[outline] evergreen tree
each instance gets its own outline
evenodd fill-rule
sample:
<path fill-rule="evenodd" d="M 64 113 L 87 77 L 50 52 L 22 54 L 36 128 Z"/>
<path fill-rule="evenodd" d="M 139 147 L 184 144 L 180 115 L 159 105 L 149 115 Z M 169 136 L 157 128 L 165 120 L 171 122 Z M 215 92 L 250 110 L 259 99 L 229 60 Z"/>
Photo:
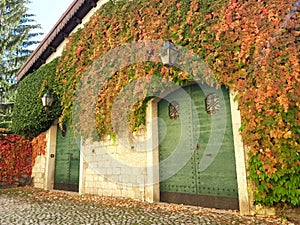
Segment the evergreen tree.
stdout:
<path fill-rule="evenodd" d="M 28 0 L 0 0 L 0 34 L 1 38 L 0 45 L 0 127 L 7 127 L 11 120 L 11 112 L 13 105 L 16 86 L 16 74 L 19 69 L 33 51 L 28 48 L 31 46 L 40 42 L 33 39 L 42 34 L 34 31 L 40 28 L 40 25 L 36 24 L 34 19 L 34 15 L 28 13 L 28 9 L 27 5 L 31 2 Z"/>

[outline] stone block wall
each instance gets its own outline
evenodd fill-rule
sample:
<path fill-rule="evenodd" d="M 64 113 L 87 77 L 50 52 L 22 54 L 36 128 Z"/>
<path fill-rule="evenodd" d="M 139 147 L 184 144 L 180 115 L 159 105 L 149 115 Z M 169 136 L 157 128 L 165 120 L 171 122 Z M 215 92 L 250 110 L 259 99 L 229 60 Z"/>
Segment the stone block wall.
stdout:
<path fill-rule="evenodd" d="M 96 194 L 102 196 L 115 196 L 128 197 L 141 200 L 145 200 L 146 198 L 147 181 L 148 177 L 147 170 L 148 158 L 152 151 L 147 150 L 147 133 L 143 131 L 134 137 L 135 140 L 124 141 L 115 141 L 109 138 L 98 142 L 88 142 L 82 145 L 81 152 L 82 167 L 81 188 L 80 192 L 86 194 Z"/>
<path fill-rule="evenodd" d="M 45 180 L 46 162 L 46 155 L 40 155 L 36 157 L 34 166 L 32 168 L 32 173 L 33 183 L 34 187 L 40 188 L 44 188 Z"/>
<path fill-rule="evenodd" d="M 35 163 L 32 168 L 32 175 L 33 181 L 32 183 L 34 187 L 41 188 L 49 190 L 53 188 L 54 172 L 54 158 L 50 158 L 50 153 L 55 153 L 56 143 L 56 122 L 55 124 L 51 126 L 49 130 L 46 133 L 46 140 L 47 144 L 46 145 L 45 154 L 39 155 L 35 158 Z M 52 176 L 49 180 L 49 170 L 52 174 Z M 51 161 L 53 163 L 48 163 Z"/>

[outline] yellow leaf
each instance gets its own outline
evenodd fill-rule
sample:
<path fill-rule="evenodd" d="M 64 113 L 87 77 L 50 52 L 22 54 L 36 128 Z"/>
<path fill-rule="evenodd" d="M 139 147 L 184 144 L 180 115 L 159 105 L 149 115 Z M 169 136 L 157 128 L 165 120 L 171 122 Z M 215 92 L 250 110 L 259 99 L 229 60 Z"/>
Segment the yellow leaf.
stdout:
<path fill-rule="evenodd" d="M 286 139 L 291 138 L 292 137 L 292 133 L 293 132 L 289 131 L 285 133 L 283 137 Z"/>

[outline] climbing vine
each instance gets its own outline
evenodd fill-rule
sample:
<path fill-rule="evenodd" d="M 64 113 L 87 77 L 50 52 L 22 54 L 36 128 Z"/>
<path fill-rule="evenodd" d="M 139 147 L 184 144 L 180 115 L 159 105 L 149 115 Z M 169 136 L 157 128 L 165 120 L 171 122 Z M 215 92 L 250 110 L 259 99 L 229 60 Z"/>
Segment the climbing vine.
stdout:
<path fill-rule="evenodd" d="M 277 203 L 289 203 L 295 206 L 300 204 L 300 159 L 299 155 L 300 151 L 299 141 L 300 133 L 300 103 L 300 76 L 299 55 L 300 49 L 299 42 L 300 31 L 299 22 L 300 18 L 299 9 L 299 2 L 271 1 L 248 1 L 242 2 L 232 1 L 223 9 L 226 13 L 218 26 L 211 28 L 217 33 L 216 39 L 220 40 L 221 45 L 217 52 L 217 58 L 212 66 L 216 72 L 222 70 L 220 80 L 238 92 L 239 107 L 241 111 L 242 119 L 241 133 L 243 137 L 244 144 L 250 147 L 249 162 L 250 176 L 254 181 L 257 188 L 255 194 L 255 203 L 260 203 L 266 205 L 273 205 Z"/>
<path fill-rule="evenodd" d="M 22 178 L 30 179 L 32 172 L 32 167 L 34 166 L 35 160 L 38 155 L 45 154 L 46 146 L 46 137 L 45 132 L 36 137 L 31 140 L 22 136 L 10 133 L 9 131 L 5 131 L 5 134 L 0 134 L 0 182 L 7 184 L 13 184 L 17 183 Z M 28 179 L 25 183 L 29 181 Z"/>
<path fill-rule="evenodd" d="M 31 140 L 32 152 L 32 166 L 34 166 L 36 157 L 40 155 L 45 155 L 46 149 L 46 143 L 47 145 L 46 139 L 46 135 L 45 133 L 41 133 L 41 134 L 36 137 L 35 137 Z"/>
<path fill-rule="evenodd" d="M 22 136 L 14 135 L 16 134 L 4 135 L 0 134 L 0 147 L 1 145 L 0 152 L 0 181 L 8 184 L 12 184 L 16 182 L 20 177 L 25 176 L 31 176 L 31 171 L 32 167 L 31 160 L 32 150 L 31 146 L 30 141 Z"/>
<path fill-rule="evenodd" d="M 103 6 L 99 10 L 91 19 L 87 25 L 69 38 L 68 43 L 62 55 L 57 71 L 57 81 L 60 85 L 60 89 L 62 96 L 63 111 L 60 121 L 68 120 L 72 118 L 72 105 L 78 84 L 83 74 L 99 56 L 107 54 L 109 51 L 127 43 L 137 42 L 143 40 L 172 39 L 176 44 L 184 46 L 190 43 L 189 48 L 198 49 L 200 37 L 196 38 L 195 31 L 201 32 L 204 40 L 212 37 L 207 33 L 205 23 L 216 23 L 216 21 L 206 21 L 205 15 L 210 12 L 216 11 L 220 11 L 222 1 L 204 1 L 200 3 L 197 1 L 154 1 L 150 3 L 141 1 L 137 4 L 128 3 L 124 1 L 118 1 L 117 3 L 110 1 Z M 97 128 L 101 137 L 108 134 L 114 135 L 111 119 L 111 110 L 115 99 L 125 86 L 133 81 L 143 77 L 149 78 L 159 76 L 180 85 L 188 81 L 193 79 L 192 75 L 175 69 L 170 76 L 167 68 L 163 67 L 161 63 L 136 63 L 125 68 L 106 80 L 101 91 L 97 102 L 96 119 Z M 138 129 L 141 124 L 145 122 L 145 110 L 145 101 L 142 100 L 134 106 L 132 112 L 133 117 L 129 118 L 131 130 L 134 131 Z M 128 56 L 113 55 L 109 63 L 113 67 L 114 63 L 120 60 L 128 60 Z M 139 92 L 148 90 L 140 85 Z M 180 23 L 181 19 L 183 21 L 188 20 L 188 24 Z M 97 88 L 93 85 L 90 89 Z M 145 97 L 148 93 L 143 93 Z M 199 56 L 204 58 L 203 54 Z M 86 134 L 89 128 L 86 128 Z"/>
<path fill-rule="evenodd" d="M 72 107 L 76 90 L 84 74 L 96 59 L 121 45 L 128 43 L 150 40 L 170 39 L 178 45 L 188 48 L 200 57 L 211 69 L 219 84 L 223 83 L 236 93 L 242 118 L 241 132 L 244 144 L 250 148 L 248 166 L 251 178 L 255 184 L 255 204 L 273 205 L 286 203 L 295 206 L 300 206 L 300 140 L 300 55 L 300 23 L 299 2 L 295 0 L 290 1 L 278 0 L 244 0 L 240 1 L 234 0 L 223 1 L 219 0 L 183 0 L 153 1 L 138 0 L 136 1 L 110 1 L 100 8 L 86 25 L 70 37 L 58 64 L 55 80 L 57 91 L 62 98 L 63 111 L 60 121 L 72 119 Z M 181 85 L 195 77 L 191 74 L 174 69 L 170 75 L 160 63 L 146 62 L 129 65 L 103 81 L 103 89 L 99 91 L 94 121 L 101 137 L 105 135 L 114 135 L 111 118 L 112 106 L 118 95 L 133 81 L 143 77 L 151 79 L 157 76 Z M 145 105 L 149 97 L 134 104 L 128 118 L 132 132 L 145 122 Z M 128 60 L 128 57 L 112 56 L 107 66 L 112 66 L 119 60 Z M 150 89 L 143 87 L 144 83 L 136 91 L 144 94 Z M 82 129 L 88 129 L 84 124 L 80 125 Z"/>
<path fill-rule="evenodd" d="M 61 112 L 60 97 L 56 90 L 56 85 L 54 82 L 55 72 L 58 61 L 57 58 L 51 62 L 43 66 L 36 71 L 30 74 L 23 79 L 18 85 L 15 103 L 14 106 L 12 120 L 13 120 L 12 127 L 13 131 L 17 134 L 23 135 L 27 137 L 32 138 L 47 130 L 53 122 L 56 119 L 60 116 Z M 44 108 L 42 105 L 41 96 L 47 92 L 47 90 L 51 91 L 55 96 L 55 100 L 53 105 L 49 108 Z"/>

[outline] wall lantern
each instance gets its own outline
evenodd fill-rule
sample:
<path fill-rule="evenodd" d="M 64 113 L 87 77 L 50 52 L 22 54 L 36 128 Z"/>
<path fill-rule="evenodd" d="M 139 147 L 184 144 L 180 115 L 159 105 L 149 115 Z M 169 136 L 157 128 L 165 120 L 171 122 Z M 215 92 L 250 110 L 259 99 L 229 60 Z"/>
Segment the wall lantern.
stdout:
<path fill-rule="evenodd" d="M 175 44 L 171 41 L 169 39 L 163 47 L 162 46 L 162 51 L 160 55 L 159 55 L 164 66 L 170 67 L 175 65 L 177 58 L 179 54 L 179 50 Z"/>
<path fill-rule="evenodd" d="M 47 93 L 45 93 L 42 97 L 42 101 L 43 107 L 51 107 L 54 101 L 54 96 L 49 92 L 51 91 L 47 91 Z"/>

